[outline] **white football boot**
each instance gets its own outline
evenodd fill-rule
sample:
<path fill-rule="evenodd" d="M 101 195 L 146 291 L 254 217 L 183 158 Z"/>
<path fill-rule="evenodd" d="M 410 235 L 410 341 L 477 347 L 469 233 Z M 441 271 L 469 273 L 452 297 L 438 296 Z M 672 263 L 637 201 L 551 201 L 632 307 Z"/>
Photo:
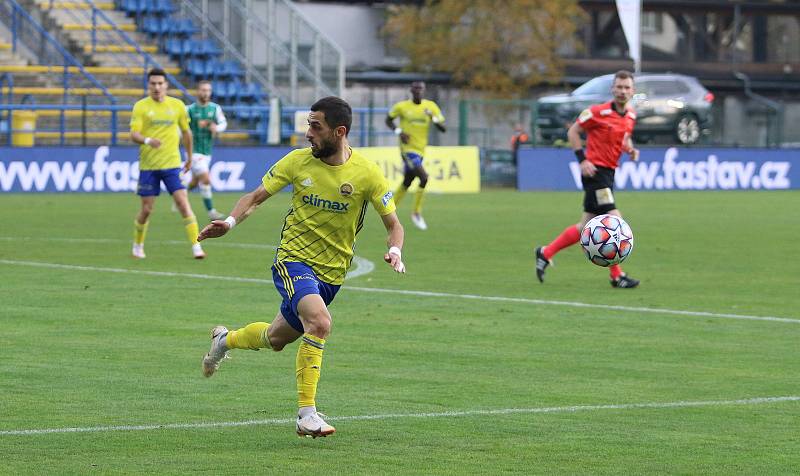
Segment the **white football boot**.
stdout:
<path fill-rule="evenodd" d="M 146 257 L 144 250 L 144 245 L 142 244 L 136 244 L 134 243 L 132 247 L 132 256 L 137 259 L 145 259 Z"/>
<path fill-rule="evenodd" d="M 202 259 L 206 258 L 206 254 L 199 243 L 195 243 L 197 244 L 192 245 L 192 249 L 193 255 L 195 259 Z"/>
<path fill-rule="evenodd" d="M 419 229 L 424 231 L 428 228 L 426 223 L 424 219 L 421 214 L 416 213 L 412 213 L 411 218 L 414 225 Z"/>
<path fill-rule="evenodd" d="M 296 426 L 297 435 L 315 438 L 320 437 L 325 437 L 334 433 L 335 432 L 335 428 L 325 422 L 323 418 L 326 415 L 316 412 L 315 412 L 303 417 L 298 416 Z"/>
<path fill-rule="evenodd" d="M 213 210 L 208 211 L 208 216 L 210 220 L 223 220 L 227 217 L 215 209 L 211 209 Z"/>
<path fill-rule="evenodd" d="M 211 347 L 209 352 L 204 357 L 202 361 L 202 368 L 204 376 L 208 377 L 212 376 L 219 367 L 221 361 L 226 358 L 229 358 L 228 351 L 225 342 L 228 330 L 225 326 L 216 326 L 211 331 Z"/>

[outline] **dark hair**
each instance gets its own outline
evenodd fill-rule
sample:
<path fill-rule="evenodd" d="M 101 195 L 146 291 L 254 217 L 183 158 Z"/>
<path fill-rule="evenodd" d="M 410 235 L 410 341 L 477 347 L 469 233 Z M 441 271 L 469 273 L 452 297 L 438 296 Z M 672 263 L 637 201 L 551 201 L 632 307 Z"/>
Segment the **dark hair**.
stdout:
<path fill-rule="evenodd" d="M 198 80 L 197 86 L 199 87 L 205 84 L 212 85 L 212 83 L 210 80 L 204 79 L 199 81 Z"/>
<path fill-rule="evenodd" d="M 630 71 L 624 70 L 620 70 L 616 72 L 614 76 L 614 80 L 619 79 L 629 79 L 634 80 L 634 75 Z"/>
<path fill-rule="evenodd" d="M 316 101 L 310 108 L 311 111 L 324 113 L 326 122 L 329 127 L 334 128 L 344 126 L 346 130 L 346 135 L 349 134 L 352 122 L 352 110 L 349 104 L 341 98 L 330 96 Z"/>
<path fill-rule="evenodd" d="M 153 76 L 161 76 L 165 78 L 165 80 L 167 76 L 166 73 L 163 69 L 159 68 L 152 68 L 148 73 L 147 75 L 148 79 Z"/>

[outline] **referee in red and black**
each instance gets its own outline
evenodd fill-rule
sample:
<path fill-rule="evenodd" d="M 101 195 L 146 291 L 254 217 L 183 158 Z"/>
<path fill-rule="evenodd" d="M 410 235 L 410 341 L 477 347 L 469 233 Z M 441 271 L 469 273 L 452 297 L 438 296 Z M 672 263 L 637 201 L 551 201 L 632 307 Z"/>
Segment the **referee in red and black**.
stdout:
<path fill-rule="evenodd" d="M 621 215 L 616 205 L 613 193 L 615 172 L 622 152 L 627 153 L 633 161 L 638 160 L 639 150 L 633 147 L 632 135 L 636 119 L 636 112 L 628 105 L 634 94 L 634 79 L 632 73 L 622 70 L 615 74 L 611 91 L 614 99 L 606 103 L 597 104 L 585 109 L 567 132 L 569 142 L 580 165 L 584 195 L 584 212 L 579 222 L 569 226 L 549 244 L 535 249 L 537 278 L 543 283 L 545 270 L 552 262 L 552 258 L 558 251 L 579 242 L 581 231 L 588 221 L 599 214 Z M 639 281 L 628 276 L 623 271 L 619 264 L 609 266 L 611 285 L 616 288 L 633 288 L 639 285 Z M 584 150 L 581 136 L 584 132 L 586 136 L 586 149 Z"/>

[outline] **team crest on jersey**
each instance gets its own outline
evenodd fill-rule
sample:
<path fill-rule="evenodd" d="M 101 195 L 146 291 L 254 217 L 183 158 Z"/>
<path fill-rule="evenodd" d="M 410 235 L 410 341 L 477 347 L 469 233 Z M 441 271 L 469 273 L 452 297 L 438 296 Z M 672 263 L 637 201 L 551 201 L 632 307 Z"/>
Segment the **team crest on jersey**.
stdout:
<path fill-rule="evenodd" d="M 354 189 L 353 185 L 348 182 L 344 182 L 346 183 L 341 184 L 339 190 L 341 195 L 345 197 L 348 197 L 352 195 L 354 191 Z"/>

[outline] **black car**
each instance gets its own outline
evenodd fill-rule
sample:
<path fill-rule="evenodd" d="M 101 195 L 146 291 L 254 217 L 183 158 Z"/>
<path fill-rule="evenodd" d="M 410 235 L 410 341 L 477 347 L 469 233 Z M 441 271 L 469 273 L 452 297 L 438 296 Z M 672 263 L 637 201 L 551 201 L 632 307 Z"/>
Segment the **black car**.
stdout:
<path fill-rule="evenodd" d="M 713 94 L 703 87 L 696 78 L 677 74 L 637 74 L 635 78 L 635 93 L 632 103 L 637 112 L 637 120 L 633 137 L 640 142 L 651 141 L 655 136 L 670 135 L 680 144 L 695 144 L 705 135 L 709 135 L 712 122 L 711 108 L 714 98 Z M 571 93 L 541 97 L 537 103 L 537 128 L 543 142 L 549 143 L 559 139 L 566 139 L 566 131 L 582 110 L 593 104 L 606 102 L 612 99 L 611 89 L 614 75 L 605 75 L 589 80 Z"/>

